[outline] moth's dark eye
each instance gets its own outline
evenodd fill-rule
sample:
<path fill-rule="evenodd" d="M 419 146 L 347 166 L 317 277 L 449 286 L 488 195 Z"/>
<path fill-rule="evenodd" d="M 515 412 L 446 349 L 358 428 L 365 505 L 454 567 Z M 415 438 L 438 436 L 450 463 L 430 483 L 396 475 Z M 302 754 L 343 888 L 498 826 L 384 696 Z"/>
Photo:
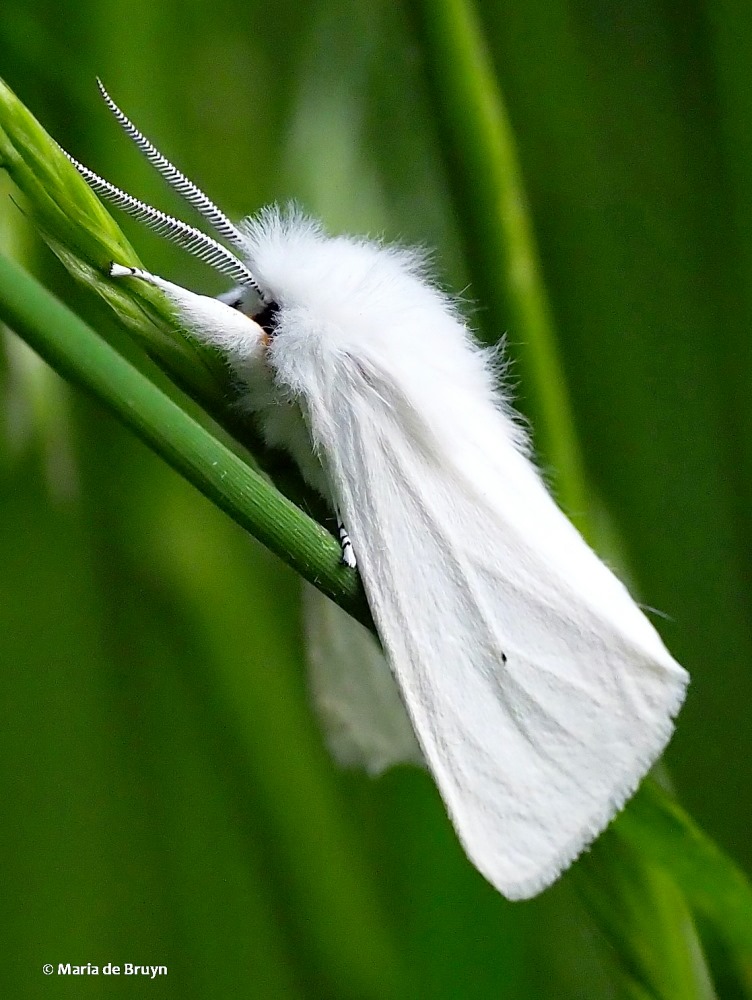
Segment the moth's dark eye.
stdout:
<path fill-rule="evenodd" d="M 273 338 L 276 334 L 278 330 L 278 320 L 279 308 L 278 304 L 274 302 L 270 302 L 258 313 L 252 317 L 256 323 L 258 323 L 269 337 Z"/>

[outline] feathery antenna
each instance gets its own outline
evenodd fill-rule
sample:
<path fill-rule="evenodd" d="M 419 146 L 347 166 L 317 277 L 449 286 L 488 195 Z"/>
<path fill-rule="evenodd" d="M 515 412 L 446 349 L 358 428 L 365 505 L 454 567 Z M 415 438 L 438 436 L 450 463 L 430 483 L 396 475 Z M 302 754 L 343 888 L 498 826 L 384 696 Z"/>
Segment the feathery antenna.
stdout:
<path fill-rule="evenodd" d="M 232 252 L 202 231 L 151 206 L 130 195 L 93 172 L 63 150 L 66 156 L 96 193 L 104 197 L 130 215 L 183 248 L 196 257 L 230 277 L 244 287 L 252 288 L 264 299 L 263 293 L 250 271 Z"/>
<path fill-rule="evenodd" d="M 206 219 L 220 235 L 235 245 L 242 248 L 244 244 L 242 234 L 224 213 L 189 179 L 162 154 L 139 130 L 112 99 L 102 83 L 101 79 L 97 77 L 97 83 L 101 94 L 108 107 L 125 132 L 147 159 L 174 189 Z"/>

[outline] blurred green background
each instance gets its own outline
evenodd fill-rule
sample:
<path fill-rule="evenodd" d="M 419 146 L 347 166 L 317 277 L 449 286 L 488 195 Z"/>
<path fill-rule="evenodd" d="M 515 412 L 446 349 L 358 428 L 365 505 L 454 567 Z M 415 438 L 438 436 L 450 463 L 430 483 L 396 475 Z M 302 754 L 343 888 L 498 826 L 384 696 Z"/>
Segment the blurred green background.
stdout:
<path fill-rule="evenodd" d="M 3 951 L 2 996 L 389 998 L 635 997 L 570 875 L 532 903 L 508 904 L 465 860 L 428 776 L 405 766 L 375 780 L 334 768 L 308 708 L 298 580 L 96 406 L 66 386 L 9 333 L 0 352 L 0 746 Z M 656 626 L 694 681 L 666 760 L 679 800 L 745 870 L 751 869 L 752 439 L 752 9 L 746 4 L 625 0 L 511 0 L 481 5 L 487 41 L 507 99 L 590 484 L 593 512 L 603 512 L 636 594 L 666 615 Z M 58 141 L 95 170 L 165 209 L 187 214 L 120 133 L 98 98 L 96 74 L 141 128 L 235 218 L 271 201 L 294 198 L 336 230 L 376 234 L 435 247 L 436 269 L 447 287 L 465 294 L 480 325 L 485 306 L 472 287 L 446 167 L 446 142 L 427 88 L 420 26 L 409 4 L 387 0 L 232 2 L 38 4 L 5 0 L 0 10 L 0 73 Z M 70 281 L 10 200 L 11 184 L 2 176 L 1 247 L 31 269 L 110 339 L 126 344 L 101 305 Z M 215 275 L 126 220 L 122 223 L 149 268 L 200 291 L 223 290 Z M 167 964 L 169 975 L 158 980 L 44 977 L 44 962 Z M 510 351 L 522 338 L 507 325 Z"/>

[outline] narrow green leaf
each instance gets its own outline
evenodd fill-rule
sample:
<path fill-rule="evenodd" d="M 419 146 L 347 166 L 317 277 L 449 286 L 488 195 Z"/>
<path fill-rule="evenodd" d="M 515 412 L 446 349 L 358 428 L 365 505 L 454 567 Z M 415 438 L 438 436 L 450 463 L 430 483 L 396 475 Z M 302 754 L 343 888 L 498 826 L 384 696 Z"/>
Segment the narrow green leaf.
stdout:
<path fill-rule="evenodd" d="M 618 821 L 600 836 L 593 847 L 572 870 L 571 880 L 594 923 L 608 944 L 608 952 L 615 960 L 628 993 L 668 1000 L 693 997 L 699 1000 L 713 1000 L 715 994 L 694 927 L 689 904 L 667 867 L 656 865 L 642 847 L 627 840 Z M 631 803 L 624 812 L 627 816 L 633 807 Z"/>
<path fill-rule="evenodd" d="M 752 997 L 752 886 L 747 878 L 692 820 L 680 806 L 662 793 L 659 787 L 646 783 L 634 798 L 630 808 L 618 820 L 618 829 L 623 837 L 653 863 L 670 873 L 693 907 L 708 920 L 726 945 L 729 956 L 735 961 L 738 975 L 748 994 Z"/>

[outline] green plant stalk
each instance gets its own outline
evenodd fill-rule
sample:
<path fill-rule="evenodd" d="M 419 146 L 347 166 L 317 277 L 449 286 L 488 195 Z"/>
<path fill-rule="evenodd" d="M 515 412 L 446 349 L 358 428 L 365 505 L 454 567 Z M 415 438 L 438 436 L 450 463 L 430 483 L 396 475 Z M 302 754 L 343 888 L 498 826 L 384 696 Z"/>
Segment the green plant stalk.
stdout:
<path fill-rule="evenodd" d="M 546 468 L 553 470 L 558 498 L 575 521 L 587 507 L 584 469 L 541 270 L 511 124 L 474 9 L 466 0 L 412 0 L 411 6 L 417 26 L 416 36 L 422 43 L 425 65 L 454 197 L 472 277 L 471 293 L 486 306 L 482 318 L 485 339 L 495 344 L 504 331 L 509 331 L 518 356 L 520 384 L 535 428 L 536 446 Z"/>
<path fill-rule="evenodd" d="M 6 323 L 34 348 L 57 372 L 107 405 L 132 430 L 205 495 L 284 561 L 361 621 L 370 624 L 370 617 L 357 574 L 341 565 L 339 545 L 330 534 L 277 491 L 271 484 L 191 417 L 28 274 L 16 264 L 0 256 L 0 314 Z"/>

